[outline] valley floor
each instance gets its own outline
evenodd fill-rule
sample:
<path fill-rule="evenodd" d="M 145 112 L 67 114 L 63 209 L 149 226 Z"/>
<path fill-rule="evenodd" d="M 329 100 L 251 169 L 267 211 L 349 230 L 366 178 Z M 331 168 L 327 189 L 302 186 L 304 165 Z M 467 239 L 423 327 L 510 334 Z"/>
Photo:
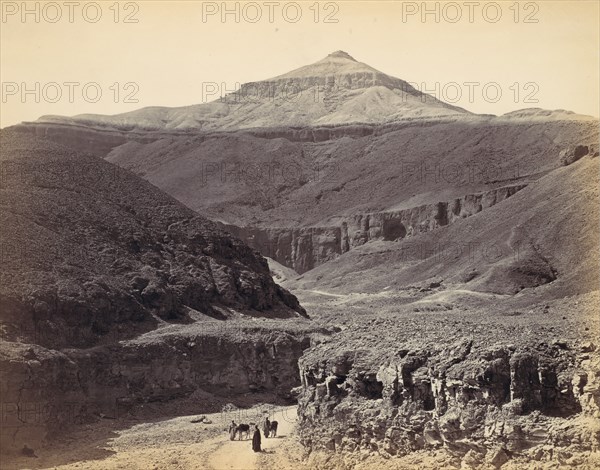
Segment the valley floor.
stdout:
<path fill-rule="evenodd" d="M 254 453 L 251 448 L 251 439 L 230 441 L 226 429 L 235 413 L 217 413 L 204 415 L 211 423 L 192 423 L 199 415 L 184 416 L 157 422 L 148 422 L 132 425 L 119 430 L 113 429 L 119 424 L 105 422 L 84 427 L 70 435 L 69 439 L 37 452 L 38 457 L 24 457 L 1 464 L 4 470 L 29 468 L 34 469 L 89 470 L 160 470 L 164 469 L 183 470 L 249 470 L 261 468 L 289 468 L 290 461 L 281 454 L 280 449 L 283 443 L 293 438 L 296 421 L 296 406 L 271 408 L 269 414 L 272 420 L 278 420 L 279 426 L 277 438 L 265 438 L 261 431 L 263 453 Z M 265 406 L 243 410 L 244 417 L 260 416 Z"/>

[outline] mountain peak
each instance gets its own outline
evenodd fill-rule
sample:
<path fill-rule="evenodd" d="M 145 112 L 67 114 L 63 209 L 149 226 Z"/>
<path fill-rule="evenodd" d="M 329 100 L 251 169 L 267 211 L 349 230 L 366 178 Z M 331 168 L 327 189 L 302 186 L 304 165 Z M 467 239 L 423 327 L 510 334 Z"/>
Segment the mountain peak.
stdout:
<path fill-rule="evenodd" d="M 365 73 L 371 74 L 380 72 L 366 64 L 359 62 L 342 49 L 329 54 L 324 58 L 316 62 L 299 68 L 282 75 L 275 77 L 269 80 L 292 79 L 311 77 L 322 77 L 334 75 Z"/>
<path fill-rule="evenodd" d="M 337 58 L 341 58 L 353 61 L 353 62 L 357 62 L 355 59 L 346 52 L 341 50 L 338 50 L 328 55 L 327 57 Z"/>
<path fill-rule="evenodd" d="M 333 125 L 363 123 L 385 123 L 407 119 L 463 115 L 469 112 L 445 103 L 430 95 L 426 100 L 423 94 L 403 80 L 386 74 L 362 62 L 357 61 L 345 51 L 338 50 L 317 61 L 272 78 L 242 84 L 240 89 L 212 102 L 176 108 L 147 108 L 114 116 L 80 115 L 74 119 L 79 122 L 124 128 L 137 127 L 147 129 L 186 129 L 195 128 L 212 129 L 290 126 Z M 62 117 L 44 116 L 41 120 L 47 122 L 62 122 Z"/>

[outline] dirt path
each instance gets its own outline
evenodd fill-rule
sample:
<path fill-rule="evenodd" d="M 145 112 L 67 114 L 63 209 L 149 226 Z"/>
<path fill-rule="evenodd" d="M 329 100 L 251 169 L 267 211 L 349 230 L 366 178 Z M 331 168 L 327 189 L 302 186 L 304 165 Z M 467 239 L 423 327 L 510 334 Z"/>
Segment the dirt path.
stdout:
<path fill-rule="evenodd" d="M 297 416 L 295 407 L 280 409 L 269 418 L 278 422 L 278 436 L 274 438 L 265 438 L 261 429 L 261 441 L 263 452 L 257 453 L 253 452 L 251 446 L 251 439 L 239 441 L 220 440 L 217 449 L 211 453 L 208 464 L 211 470 L 250 470 L 262 468 L 262 463 L 259 467 L 259 460 L 265 460 L 269 461 L 278 459 L 277 449 L 280 448 L 285 439 L 291 435 L 294 429 Z"/>
<path fill-rule="evenodd" d="M 51 453 L 40 449 L 37 459 L 22 457 L 9 462 L 2 462 L 2 470 L 31 468 L 36 469 L 79 470 L 85 469 L 94 470 L 252 470 L 260 468 L 286 468 L 279 465 L 279 461 L 286 461 L 279 449 L 283 443 L 291 440 L 296 421 L 296 406 L 272 408 L 269 413 L 270 419 L 279 421 L 278 438 L 265 438 L 261 431 L 263 453 L 254 453 L 251 448 L 251 439 L 230 441 L 226 429 L 232 417 L 218 413 L 205 415 L 211 423 L 191 423 L 197 416 L 185 416 L 161 421 L 140 423 L 120 429 L 107 430 L 97 426 L 90 426 L 53 447 Z M 244 410 L 244 416 L 235 422 L 257 421 L 263 410 L 255 408 Z"/>

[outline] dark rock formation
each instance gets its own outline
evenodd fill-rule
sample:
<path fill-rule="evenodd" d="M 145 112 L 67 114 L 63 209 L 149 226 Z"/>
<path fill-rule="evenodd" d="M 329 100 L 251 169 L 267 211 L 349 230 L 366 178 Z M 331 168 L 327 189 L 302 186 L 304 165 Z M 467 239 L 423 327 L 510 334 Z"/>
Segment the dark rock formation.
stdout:
<path fill-rule="evenodd" d="M 186 312 L 191 309 L 215 318 L 225 318 L 229 309 L 257 316 L 287 317 L 305 313 L 295 298 L 272 281 L 266 261 L 241 242 L 152 186 L 128 172 L 94 157 L 83 155 L 11 133 L 2 132 L 3 155 L 2 224 L 3 257 L 1 310 L 5 339 L 31 342 L 50 347 L 84 347 L 92 345 L 115 328 L 130 334 L 137 329 L 149 329 L 159 321 L 186 321 Z"/>

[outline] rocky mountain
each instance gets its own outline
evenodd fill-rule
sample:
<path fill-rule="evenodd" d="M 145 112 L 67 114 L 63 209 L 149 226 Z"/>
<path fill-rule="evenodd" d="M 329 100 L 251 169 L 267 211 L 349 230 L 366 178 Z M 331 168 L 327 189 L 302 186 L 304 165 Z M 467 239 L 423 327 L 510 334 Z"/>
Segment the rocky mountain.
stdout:
<path fill-rule="evenodd" d="M 499 117 L 471 116 L 456 120 L 432 119 L 384 125 L 350 125 L 291 128 L 282 127 L 213 132 L 143 132 L 139 130 L 127 132 L 92 127 L 41 123 L 18 126 L 21 131 L 43 136 L 98 155 L 141 176 L 193 209 L 201 212 L 266 256 L 299 273 L 304 273 L 370 241 L 410 238 L 449 225 L 494 206 L 561 166 L 560 152 L 580 144 L 592 146 L 599 141 L 597 121 L 570 112 L 527 109 Z M 301 69 L 291 73 L 292 77 L 304 75 Z"/>
<path fill-rule="evenodd" d="M 211 102 L 177 108 L 151 107 L 112 116 L 85 114 L 70 118 L 58 116 L 43 116 L 37 122 L 74 124 L 124 130 L 170 130 L 181 131 L 194 129 L 211 130 L 228 130 L 259 127 L 333 125 L 356 123 L 378 124 L 410 119 L 427 119 L 435 117 L 452 118 L 469 115 L 464 109 L 449 105 L 417 90 L 405 81 L 392 77 L 356 60 L 343 51 L 337 51 L 317 62 L 267 80 L 242 84 L 239 90 L 222 96 Z"/>
<path fill-rule="evenodd" d="M 133 174 L 92 156 L 82 155 L 43 141 L 27 139 L 20 134 L 2 131 L 3 196 L 2 205 L 3 268 L 2 273 L 2 316 L 4 331 L 11 338 L 29 339 L 31 334 L 44 332 L 44 340 L 31 342 L 54 346 L 88 346 L 115 328 L 127 324 L 148 326 L 160 321 L 185 321 L 193 311 L 212 318 L 226 318 L 237 312 L 256 316 L 287 317 L 305 313 L 293 296 L 273 283 L 265 260 L 239 241 Z"/>

